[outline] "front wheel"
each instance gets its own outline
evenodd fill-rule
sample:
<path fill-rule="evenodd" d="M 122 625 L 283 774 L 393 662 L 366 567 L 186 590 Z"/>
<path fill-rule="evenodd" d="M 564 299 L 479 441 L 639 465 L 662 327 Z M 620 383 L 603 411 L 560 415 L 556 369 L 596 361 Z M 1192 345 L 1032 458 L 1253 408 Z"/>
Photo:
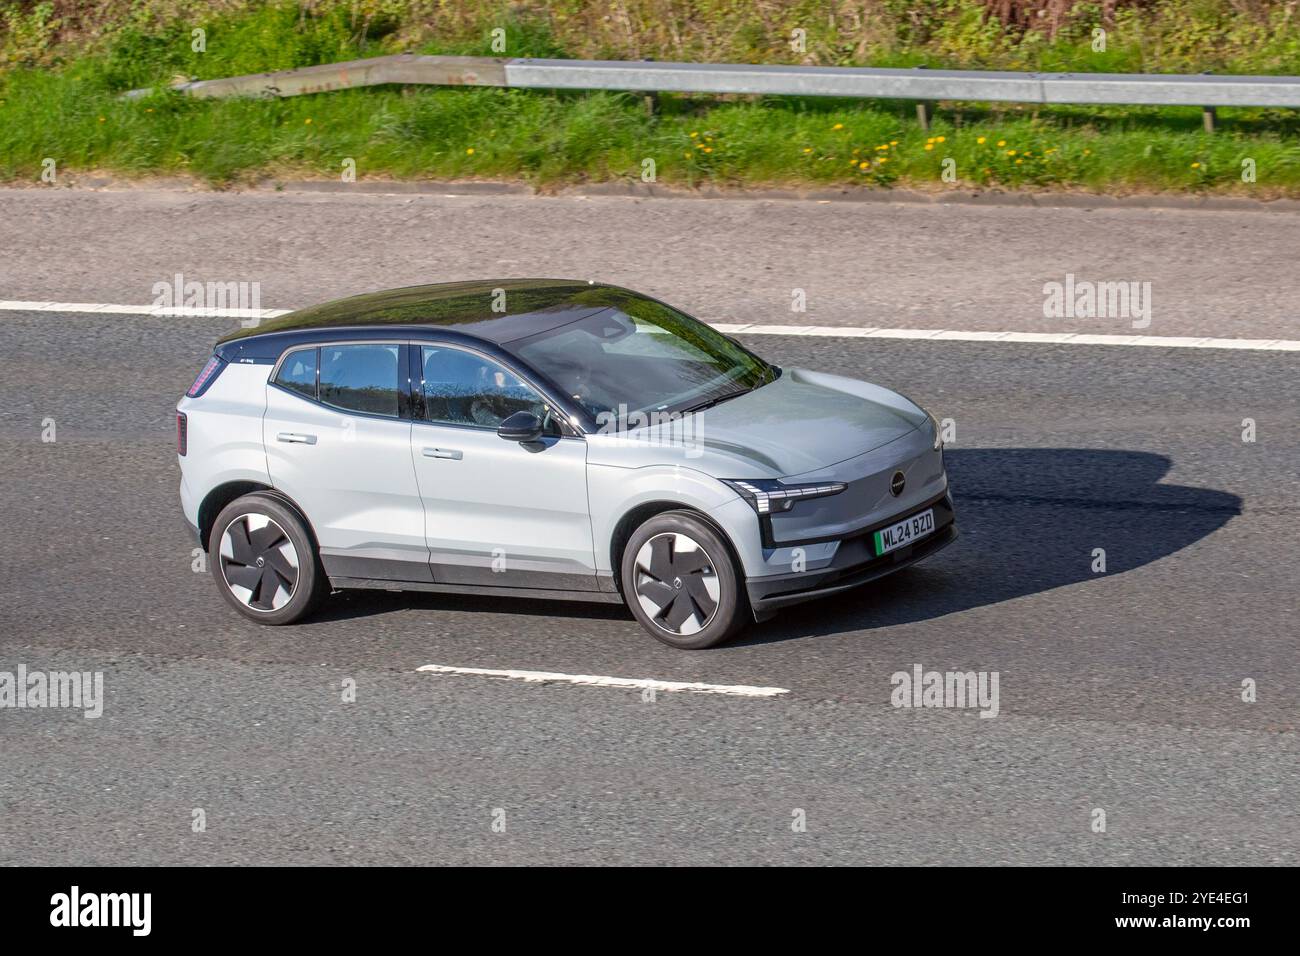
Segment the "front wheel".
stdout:
<path fill-rule="evenodd" d="M 704 649 L 724 642 L 744 626 L 748 613 L 748 603 L 740 576 L 722 539 L 708 524 L 687 512 L 664 512 L 646 521 L 632 534 L 623 553 L 621 575 L 624 598 L 633 614 L 647 631 L 662 642 L 679 649 Z"/>
<path fill-rule="evenodd" d="M 255 493 L 239 498 L 222 510 L 214 524 L 209 543 L 209 559 L 213 575 L 224 599 L 243 615 L 259 623 L 273 625 L 293 623 L 308 615 L 328 588 L 309 530 L 295 511 L 274 497 Z"/>

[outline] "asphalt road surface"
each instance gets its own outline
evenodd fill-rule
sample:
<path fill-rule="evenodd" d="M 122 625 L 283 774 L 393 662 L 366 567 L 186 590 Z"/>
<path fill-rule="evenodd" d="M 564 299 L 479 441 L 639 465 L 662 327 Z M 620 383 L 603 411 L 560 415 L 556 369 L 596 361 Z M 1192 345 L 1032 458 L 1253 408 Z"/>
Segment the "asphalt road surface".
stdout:
<path fill-rule="evenodd" d="M 242 621 L 222 603 L 209 576 L 192 571 L 192 545 L 178 515 L 172 407 L 230 321 L 8 312 L 0 316 L 0 669 L 103 671 L 105 706 L 98 720 L 65 710 L 0 710 L 0 863 L 654 863 L 1300 863 L 1300 666 L 1296 652 L 1300 401 L 1294 353 L 760 337 L 747 343 L 777 362 L 861 376 L 901 390 L 957 424 L 948 457 L 962 539 L 932 560 L 867 589 L 789 610 L 723 649 L 683 654 L 656 643 L 620 608 L 370 592 L 335 597 L 311 624 L 270 630 Z M 416 672 L 426 664 L 782 687 L 790 693 L 767 699 L 522 683 Z M 891 674 L 924 669 L 998 672 L 1001 712 L 893 708 Z M 1242 442 L 1242 419 L 1256 421 L 1256 441 Z M 1106 549 L 1106 573 L 1093 573 L 1095 548 Z M 1257 702 L 1242 702 L 1243 680 L 1256 682 Z"/>
<path fill-rule="evenodd" d="M 1296 263 L 1300 255 L 1300 213 L 1145 208 L 1057 209 L 837 202 L 550 197 L 507 195 L 384 195 L 345 193 L 88 192 L 58 188 L 0 189 L 0 299 L 148 304 L 156 282 L 171 283 L 177 272 L 194 281 L 259 283 L 262 307 L 290 309 L 361 292 L 427 282 L 526 275 L 599 279 L 657 296 L 709 321 L 761 324 L 861 325 L 895 328 L 1135 334 L 1131 319 L 1044 317 L 1044 284 L 1067 280 L 1150 283 L 1151 322 L 1140 335 L 1296 338 Z M 792 312 L 799 289 L 807 311 Z"/>

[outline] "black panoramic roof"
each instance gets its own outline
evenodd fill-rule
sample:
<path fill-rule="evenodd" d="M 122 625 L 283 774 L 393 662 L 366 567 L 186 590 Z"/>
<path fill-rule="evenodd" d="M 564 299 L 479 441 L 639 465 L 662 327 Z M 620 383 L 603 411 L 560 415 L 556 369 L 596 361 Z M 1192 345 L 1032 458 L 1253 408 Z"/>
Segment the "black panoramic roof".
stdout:
<path fill-rule="evenodd" d="M 430 284 L 364 294 L 305 308 L 251 328 L 237 330 L 219 340 L 218 346 L 238 340 L 285 333 L 396 326 L 450 329 L 498 344 L 551 329 L 610 307 L 647 299 L 624 288 L 578 280 L 552 279 L 510 279 Z"/>

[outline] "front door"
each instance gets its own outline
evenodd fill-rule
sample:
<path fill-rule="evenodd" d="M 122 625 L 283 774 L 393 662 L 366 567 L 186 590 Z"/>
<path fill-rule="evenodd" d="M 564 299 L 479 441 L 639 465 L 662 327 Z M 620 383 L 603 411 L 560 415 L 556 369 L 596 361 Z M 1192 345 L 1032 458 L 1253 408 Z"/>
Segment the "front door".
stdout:
<path fill-rule="evenodd" d="M 597 591 L 586 483 L 586 442 L 580 437 L 563 437 L 539 395 L 502 365 L 476 352 L 453 346 L 411 345 L 420 349 L 418 364 L 423 402 L 417 402 L 410 443 L 425 513 L 425 533 L 434 580 L 439 583 L 496 587 Z M 499 438 L 495 430 L 504 418 L 521 409 L 535 412 L 555 434 L 528 445 Z"/>

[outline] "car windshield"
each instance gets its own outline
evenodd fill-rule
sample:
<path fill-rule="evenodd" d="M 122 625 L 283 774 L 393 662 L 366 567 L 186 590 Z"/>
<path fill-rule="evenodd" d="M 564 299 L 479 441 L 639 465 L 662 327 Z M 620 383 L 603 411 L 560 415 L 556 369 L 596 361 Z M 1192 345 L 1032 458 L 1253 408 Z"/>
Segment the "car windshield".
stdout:
<path fill-rule="evenodd" d="M 626 299 L 619 305 L 556 328 L 505 344 L 506 349 L 547 377 L 602 424 L 610 423 L 619 428 L 634 427 L 661 416 L 690 412 L 743 393 L 774 380 L 779 371 L 711 327 L 658 302 L 646 299 Z"/>

